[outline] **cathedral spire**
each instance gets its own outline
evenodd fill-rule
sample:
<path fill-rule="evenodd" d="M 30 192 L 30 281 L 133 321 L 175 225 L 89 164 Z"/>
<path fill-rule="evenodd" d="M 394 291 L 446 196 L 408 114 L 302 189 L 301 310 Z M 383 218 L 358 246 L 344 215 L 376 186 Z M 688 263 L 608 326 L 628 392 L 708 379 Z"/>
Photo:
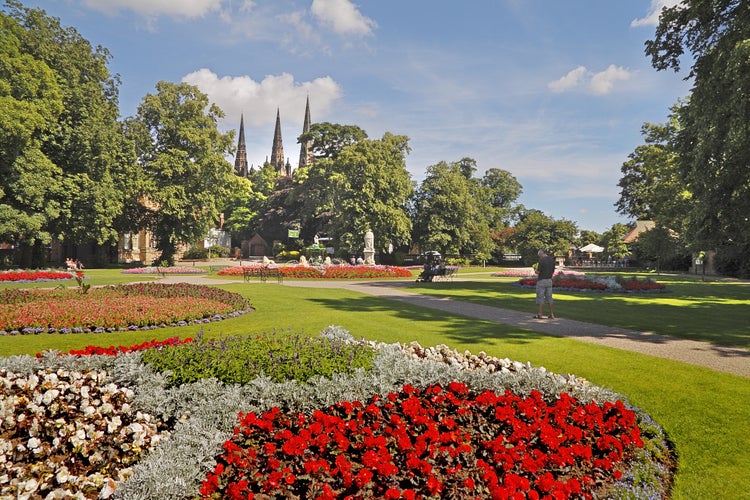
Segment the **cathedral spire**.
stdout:
<path fill-rule="evenodd" d="M 248 167 L 246 146 L 244 130 L 244 117 L 241 113 L 241 118 L 238 143 L 234 166 L 236 174 L 247 178 L 248 171 Z"/>
<path fill-rule="evenodd" d="M 311 139 L 306 141 L 301 141 L 301 144 L 299 157 L 298 168 L 311 165 L 313 161 L 313 152 L 312 148 L 313 142 Z M 302 135 L 310 131 L 311 121 L 310 113 L 309 94 L 306 101 L 306 106 L 303 126 Z"/>
<path fill-rule="evenodd" d="M 275 167 L 280 176 L 290 175 L 291 173 L 286 171 L 285 160 L 281 131 L 279 107 L 277 109 L 277 113 L 274 136 L 270 163 Z"/>

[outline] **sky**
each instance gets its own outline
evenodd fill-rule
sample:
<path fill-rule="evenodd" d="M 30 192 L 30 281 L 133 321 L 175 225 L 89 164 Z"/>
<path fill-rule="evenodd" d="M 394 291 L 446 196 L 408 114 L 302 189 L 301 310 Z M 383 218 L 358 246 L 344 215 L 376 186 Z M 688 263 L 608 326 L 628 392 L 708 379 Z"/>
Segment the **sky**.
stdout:
<path fill-rule="evenodd" d="M 616 223 L 632 222 L 616 212 L 622 164 L 642 141 L 642 123 L 665 123 L 671 106 L 689 93 L 691 82 L 684 79 L 686 75 L 654 70 L 644 52 L 644 42 L 653 37 L 660 10 L 679 0 L 463 0 L 25 0 L 23 5 L 41 9 L 111 53 L 110 70 L 120 78 L 120 110 L 122 117 L 134 116 L 143 97 L 154 93 L 157 81 L 186 82 L 197 86 L 226 113 L 219 125 L 220 131 L 237 131 L 243 114 L 249 163 L 258 167 L 270 156 L 277 109 L 280 114 L 285 154 L 296 168 L 306 100 L 309 96 L 312 121 L 360 126 L 374 140 L 388 133 L 408 136 L 411 150 L 405 165 L 417 184 L 423 180 L 428 166 L 469 157 L 477 161 L 477 178 L 491 167 L 510 171 L 524 188 L 518 202 L 558 219 L 574 221 L 579 229 L 603 232 Z"/>

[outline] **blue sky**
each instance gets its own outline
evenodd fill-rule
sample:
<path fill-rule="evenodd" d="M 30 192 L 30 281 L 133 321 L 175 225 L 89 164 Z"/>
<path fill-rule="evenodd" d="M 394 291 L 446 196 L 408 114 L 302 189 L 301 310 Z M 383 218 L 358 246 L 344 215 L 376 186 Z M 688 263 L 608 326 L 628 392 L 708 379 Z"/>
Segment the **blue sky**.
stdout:
<path fill-rule="evenodd" d="M 509 170 L 524 187 L 519 202 L 555 218 L 575 221 L 579 228 L 603 232 L 617 222 L 629 222 L 615 212 L 621 164 L 642 140 L 640 129 L 643 122 L 664 123 L 671 105 L 688 94 L 690 86 L 682 74 L 654 71 L 644 53 L 644 42 L 653 36 L 658 11 L 678 0 L 465 0 L 151 0 L 27 0 L 25 6 L 42 8 L 113 54 L 110 69 L 121 76 L 120 107 L 123 117 L 135 115 L 139 102 L 161 80 L 195 84 L 226 112 L 220 130 L 236 130 L 244 113 L 249 162 L 257 166 L 270 156 L 276 111 L 280 110 L 285 153 L 296 167 L 305 100 L 309 94 L 313 122 L 325 121 L 360 126 L 373 140 L 387 132 L 410 137 L 407 167 L 416 182 L 421 182 L 428 165 L 470 157 L 477 161 L 480 177 L 488 167 Z"/>

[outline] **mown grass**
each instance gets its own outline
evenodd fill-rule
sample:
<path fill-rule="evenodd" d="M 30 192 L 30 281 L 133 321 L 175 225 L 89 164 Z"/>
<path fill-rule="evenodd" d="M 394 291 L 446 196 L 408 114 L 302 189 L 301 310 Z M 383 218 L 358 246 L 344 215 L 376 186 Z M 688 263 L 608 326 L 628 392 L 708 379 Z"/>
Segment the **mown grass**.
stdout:
<path fill-rule="evenodd" d="M 273 283 L 236 283 L 221 286 L 249 297 L 256 311 L 245 316 L 203 326 L 207 336 L 253 333 L 289 328 L 314 334 L 329 325 L 342 325 L 355 336 L 387 342 L 407 342 L 415 340 L 426 346 L 444 343 L 458 350 L 484 351 L 492 355 L 531 363 L 561 373 L 574 373 L 627 396 L 631 403 L 642 408 L 667 430 L 680 454 L 673 499 L 723 498 L 746 498 L 750 487 L 750 434 L 746 431 L 750 416 L 750 379 L 739 377 L 681 363 L 562 338 L 553 337 L 514 327 L 447 314 L 402 303 L 338 289 L 294 288 Z M 153 338 L 195 336 L 196 326 L 169 329 L 111 334 L 0 337 L 0 354 L 34 353 L 46 348 L 65 350 L 90 345 L 130 344 Z M 510 287 L 510 281 L 497 283 L 482 276 L 475 282 L 433 283 L 430 288 L 418 286 L 413 291 L 454 295 L 463 299 L 480 301 L 482 286 L 490 298 L 483 303 L 505 307 L 514 302 L 520 310 L 533 310 L 533 291 Z M 701 310 L 698 299 L 701 283 L 682 283 L 675 277 L 678 288 L 658 300 L 692 300 L 695 312 Z M 597 295 L 603 302 L 610 301 L 613 317 L 626 317 L 623 307 L 639 316 L 649 314 L 650 305 Z M 744 287 L 705 288 L 711 293 L 710 303 L 741 301 Z M 747 317 L 737 312 L 721 323 L 742 338 Z M 576 301 L 558 294 L 560 314 L 569 318 L 576 307 Z M 589 306 L 597 310 L 587 316 L 581 307 L 581 318 L 604 324 L 600 303 L 590 301 Z M 692 316 L 686 313 L 673 316 L 672 320 L 687 330 L 695 330 Z M 693 294 L 682 298 L 682 292 Z"/>
<path fill-rule="evenodd" d="M 593 292 L 554 292 L 556 316 L 641 331 L 647 331 L 685 339 L 709 342 L 713 344 L 750 349 L 750 283 L 725 281 L 702 282 L 694 277 L 655 275 L 648 276 L 667 285 L 667 292 L 650 294 L 603 293 Z M 410 289 L 418 293 L 441 296 L 492 306 L 534 313 L 534 289 L 521 288 L 513 285 L 519 279 L 506 277 L 486 279 L 490 273 L 481 273 L 483 280 L 424 283 L 415 283 Z M 622 273 L 627 277 L 633 273 Z"/>

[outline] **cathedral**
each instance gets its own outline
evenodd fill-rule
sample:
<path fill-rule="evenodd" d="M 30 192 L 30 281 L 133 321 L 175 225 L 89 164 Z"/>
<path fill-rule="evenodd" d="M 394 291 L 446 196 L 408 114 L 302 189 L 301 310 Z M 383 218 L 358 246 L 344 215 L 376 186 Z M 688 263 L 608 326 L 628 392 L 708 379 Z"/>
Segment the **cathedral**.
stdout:
<path fill-rule="evenodd" d="M 274 166 L 280 177 L 288 176 L 292 176 L 292 167 L 288 158 L 285 159 L 281 132 L 280 115 L 277 107 L 277 112 L 272 149 L 270 160 L 266 156 L 266 162 Z M 252 166 L 248 166 L 244 127 L 244 116 L 241 114 L 238 143 L 234 167 L 236 175 L 247 177 L 248 173 Z M 298 165 L 298 168 L 310 165 L 313 159 L 312 145 L 312 141 L 305 141 L 301 143 Z M 310 114 L 309 97 L 307 97 L 302 133 L 309 132 L 311 123 Z"/>

